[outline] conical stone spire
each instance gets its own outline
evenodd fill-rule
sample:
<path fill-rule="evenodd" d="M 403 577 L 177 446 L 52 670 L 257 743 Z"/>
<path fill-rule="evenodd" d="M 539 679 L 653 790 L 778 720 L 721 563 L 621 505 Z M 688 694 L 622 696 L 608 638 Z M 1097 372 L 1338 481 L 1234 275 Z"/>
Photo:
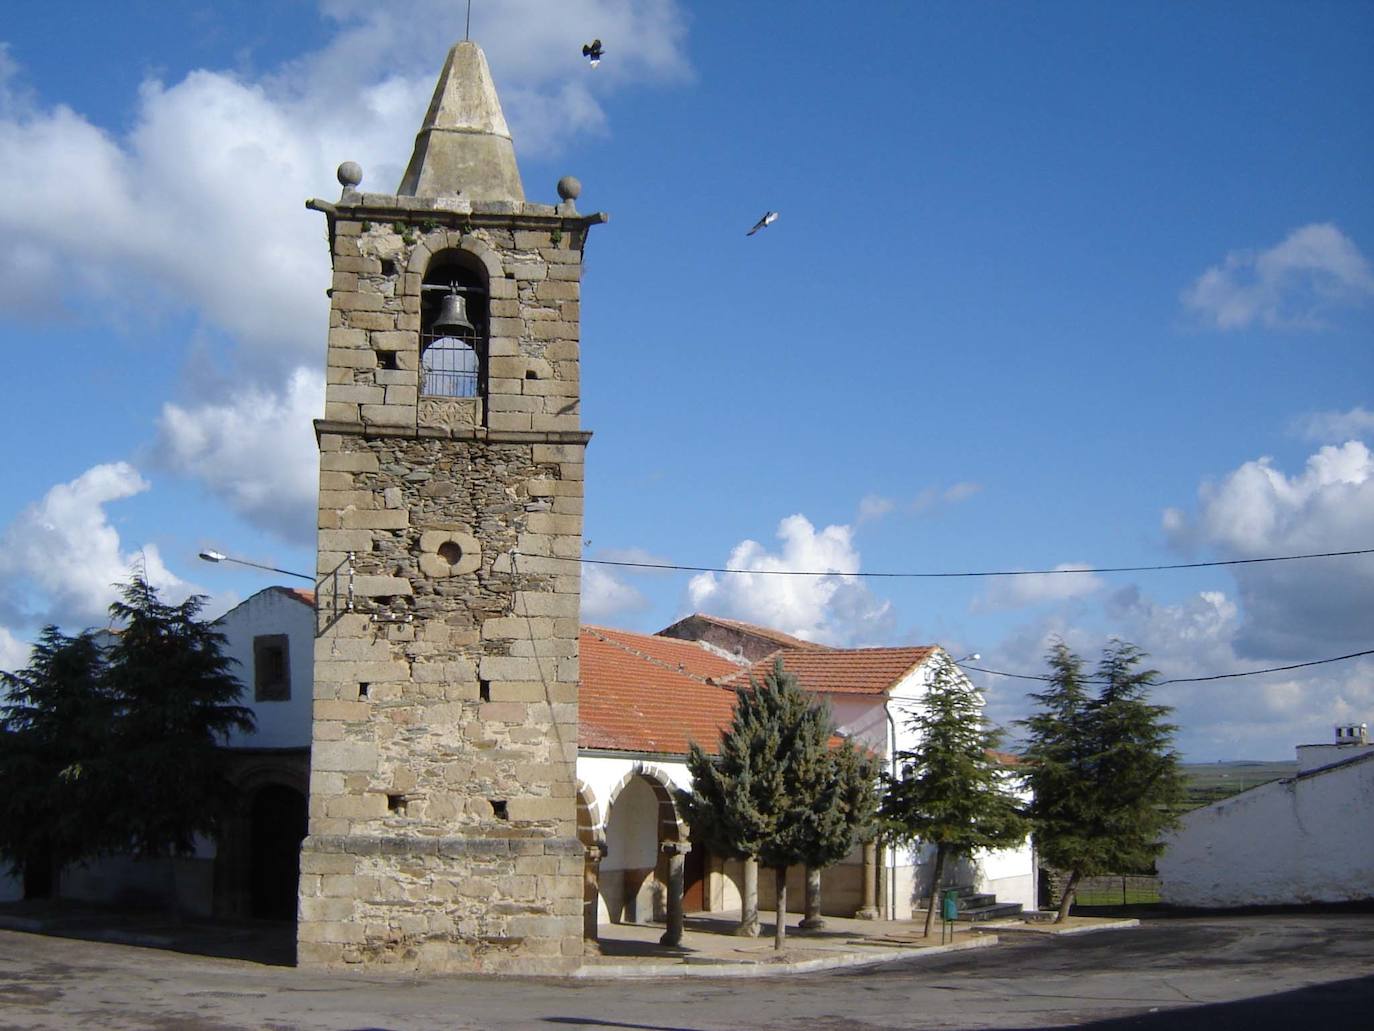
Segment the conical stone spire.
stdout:
<path fill-rule="evenodd" d="M 484 54 L 476 44 L 465 40 L 450 48 L 424 122 L 417 136 L 413 154 L 398 191 L 399 196 L 434 197 L 456 194 L 471 202 L 524 203 L 524 193 L 510 135 Z"/>

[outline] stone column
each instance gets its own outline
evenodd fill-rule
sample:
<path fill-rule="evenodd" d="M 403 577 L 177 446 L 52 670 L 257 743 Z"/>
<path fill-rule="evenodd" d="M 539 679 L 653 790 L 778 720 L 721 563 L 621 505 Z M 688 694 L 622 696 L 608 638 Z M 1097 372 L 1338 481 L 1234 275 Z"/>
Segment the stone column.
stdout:
<path fill-rule="evenodd" d="M 890 868 L 887 862 L 887 858 L 884 854 L 890 846 L 877 848 L 877 908 L 881 919 L 895 919 L 895 913 L 890 909 L 891 895 L 889 884 L 890 876 Z"/>
<path fill-rule="evenodd" d="M 598 941 L 599 882 L 599 864 L 606 854 L 606 845 L 602 842 L 596 842 L 586 846 L 586 854 L 584 866 L 583 935 L 585 942 L 594 943 Z"/>
<path fill-rule="evenodd" d="M 804 915 L 799 925 L 801 929 L 814 930 L 825 928 L 825 922 L 820 913 L 821 899 L 821 869 L 808 865 L 806 869 L 804 907 Z"/>
<path fill-rule="evenodd" d="M 758 937 L 760 932 L 758 908 L 758 860 L 754 857 L 747 857 L 743 862 L 743 881 L 741 889 L 741 921 L 735 933 L 740 936 L 751 937 Z"/>
<path fill-rule="evenodd" d="M 863 843 L 862 906 L 854 913 L 855 919 L 876 920 L 879 915 L 876 896 L 878 872 L 876 840 Z"/>
<path fill-rule="evenodd" d="M 680 944 L 684 928 L 683 900 L 685 856 L 691 849 L 690 843 L 683 841 L 664 841 L 660 843 L 660 850 L 668 857 L 668 869 L 667 928 L 660 940 L 661 945 L 676 946 Z"/>

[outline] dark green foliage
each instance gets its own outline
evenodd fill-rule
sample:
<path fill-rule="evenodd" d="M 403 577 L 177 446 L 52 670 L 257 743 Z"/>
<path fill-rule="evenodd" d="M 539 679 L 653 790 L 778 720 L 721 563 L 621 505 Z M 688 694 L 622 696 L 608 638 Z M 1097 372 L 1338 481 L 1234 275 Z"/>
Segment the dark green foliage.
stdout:
<path fill-rule="evenodd" d="M 930 910 L 927 915 L 926 934 L 930 933 L 936 896 L 947 859 L 980 850 L 1011 847 L 1022 843 L 1029 829 L 1003 770 L 989 753 L 1000 742 L 1000 734 L 983 721 L 980 701 L 971 684 L 948 662 L 937 667 L 920 709 L 909 717 L 906 725 L 917 734 L 919 742 L 913 750 L 897 752 L 896 760 L 903 771 L 900 780 L 885 776 L 886 790 L 879 809 L 884 833 L 892 840 L 907 842 L 919 841 L 936 847 Z"/>
<path fill-rule="evenodd" d="M 188 854 L 194 848 L 194 834 L 213 832 L 230 794 L 224 776 L 225 757 L 218 749 L 233 730 L 252 731 L 254 724 L 251 710 L 235 704 L 242 688 L 230 671 L 231 661 L 222 654 L 223 636 L 198 616 L 205 600 L 196 595 L 175 606 L 163 603 L 141 574 L 135 574 L 109 612 L 123 627 L 108 655 L 109 690 L 120 700 L 121 710 L 113 735 L 124 792 L 118 816 L 136 851 L 146 855 Z"/>
<path fill-rule="evenodd" d="M 837 861 L 851 850 L 860 833 L 871 831 L 874 791 L 871 764 L 847 742 L 833 752 L 828 746 L 834 728 L 827 710 L 815 702 L 778 663 L 761 684 L 751 680 L 749 689 L 739 689 L 732 723 L 722 736 L 719 757 L 714 760 L 693 743 L 687 761 L 693 780 L 692 792 L 678 792 L 678 800 L 693 832 L 716 852 L 735 857 L 753 857 L 776 872 L 780 887 L 787 867 L 803 863 L 821 867 Z M 785 892 L 779 890 L 780 906 L 785 906 Z M 781 944 L 781 907 L 777 940 Z"/>
<path fill-rule="evenodd" d="M 1162 834 L 1174 824 L 1184 785 L 1172 739 L 1175 727 L 1165 721 L 1171 709 L 1147 702 L 1146 693 L 1157 672 L 1137 669 L 1144 653 L 1131 644 L 1114 640 L 1106 649 L 1096 675 L 1104 683 L 1099 694 L 1091 696 L 1084 682 L 1081 660 L 1060 641 L 1048 655 L 1052 678 L 1049 690 L 1032 696 L 1040 710 L 1022 724 L 1029 732 L 1026 781 L 1033 794 L 1030 810 L 1037 852 L 1044 863 L 1071 873 L 1060 907 L 1061 920 L 1072 905 L 1075 885 L 1084 876 L 1147 871 L 1162 850 Z"/>
<path fill-rule="evenodd" d="M 106 818 L 112 804 L 109 731 L 116 708 L 104 680 L 104 665 L 99 647 L 89 632 L 70 638 L 53 626 L 46 626 L 33 649 L 28 666 L 15 673 L 0 673 L 0 784 L 5 785 L 0 811 L 0 853 L 16 874 L 23 873 L 27 883 L 45 879 L 59 866 L 102 850 L 113 832 Z"/>
<path fill-rule="evenodd" d="M 164 856 L 192 851 L 196 832 L 213 832 L 228 794 L 219 747 L 233 729 L 252 730 L 252 711 L 235 704 L 241 689 L 221 651 L 224 638 L 198 616 L 204 600 L 195 596 L 177 606 L 163 604 L 141 573 L 135 573 L 109 611 L 122 628 L 103 651 L 91 632 L 68 638 L 53 627 L 44 628 L 26 669 L 0 676 L 6 698 L 0 716 L 0 856 L 27 873 L 41 865 L 53 867 L 103 854 L 128 851 Z"/>

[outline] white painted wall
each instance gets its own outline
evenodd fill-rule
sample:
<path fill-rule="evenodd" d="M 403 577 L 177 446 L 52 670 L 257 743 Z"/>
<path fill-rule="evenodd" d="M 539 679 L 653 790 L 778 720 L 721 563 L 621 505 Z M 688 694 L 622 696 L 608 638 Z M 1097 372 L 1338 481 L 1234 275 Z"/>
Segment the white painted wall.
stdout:
<path fill-rule="evenodd" d="M 1374 753 L 1374 743 L 1360 745 L 1352 742 L 1340 744 L 1317 744 L 1299 745 L 1296 749 L 1299 773 L 1305 772 L 1353 757 L 1360 754 Z"/>
<path fill-rule="evenodd" d="M 1167 839 L 1167 850 L 1158 862 L 1163 900 L 1169 904 L 1215 908 L 1374 899 L 1374 756 L 1367 757 L 1294 778 L 1272 782 L 1184 815 L 1181 827 Z"/>
<path fill-rule="evenodd" d="M 279 589 L 267 589 L 252 596 L 220 618 L 215 625 L 226 638 L 225 654 L 236 661 L 233 671 L 243 685 L 240 702 L 255 712 L 258 730 L 252 734 L 233 733 L 228 743 L 230 747 L 306 747 L 311 741 L 315 615 L 313 609 L 297 597 Z M 254 638 L 259 635 L 287 634 L 290 677 L 290 697 L 286 701 L 254 701 Z"/>
<path fill-rule="evenodd" d="M 893 775 L 891 759 L 895 731 L 895 752 L 911 751 L 919 744 L 919 734 L 908 725 L 912 716 L 920 713 L 934 672 L 934 662 L 926 662 L 911 672 L 885 696 L 833 694 L 828 696 L 839 731 L 859 741 L 882 757 L 885 771 Z M 1028 910 L 1036 908 L 1036 880 L 1034 858 L 1029 840 L 1019 848 L 979 853 L 946 871 L 945 883 L 996 894 L 1000 902 L 1020 903 Z M 888 868 L 889 897 L 878 901 L 882 910 L 897 919 L 911 919 L 916 902 L 929 894 L 934 857 L 934 850 L 900 848 L 884 852 L 883 861 Z"/>

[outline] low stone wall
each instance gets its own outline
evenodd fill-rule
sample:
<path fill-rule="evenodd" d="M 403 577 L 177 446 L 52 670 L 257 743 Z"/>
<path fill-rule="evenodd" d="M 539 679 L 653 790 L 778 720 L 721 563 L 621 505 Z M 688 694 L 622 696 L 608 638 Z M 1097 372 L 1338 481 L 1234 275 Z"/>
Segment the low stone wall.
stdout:
<path fill-rule="evenodd" d="M 547 837 L 509 838 L 495 837 L 427 838 L 330 836 L 307 838 L 302 852 L 301 911 L 298 963 L 334 968 L 366 964 L 429 972 L 519 972 L 536 968 L 542 973 L 576 968 L 582 952 L 582 886 L 584 847 L 574 839 Z"/>

